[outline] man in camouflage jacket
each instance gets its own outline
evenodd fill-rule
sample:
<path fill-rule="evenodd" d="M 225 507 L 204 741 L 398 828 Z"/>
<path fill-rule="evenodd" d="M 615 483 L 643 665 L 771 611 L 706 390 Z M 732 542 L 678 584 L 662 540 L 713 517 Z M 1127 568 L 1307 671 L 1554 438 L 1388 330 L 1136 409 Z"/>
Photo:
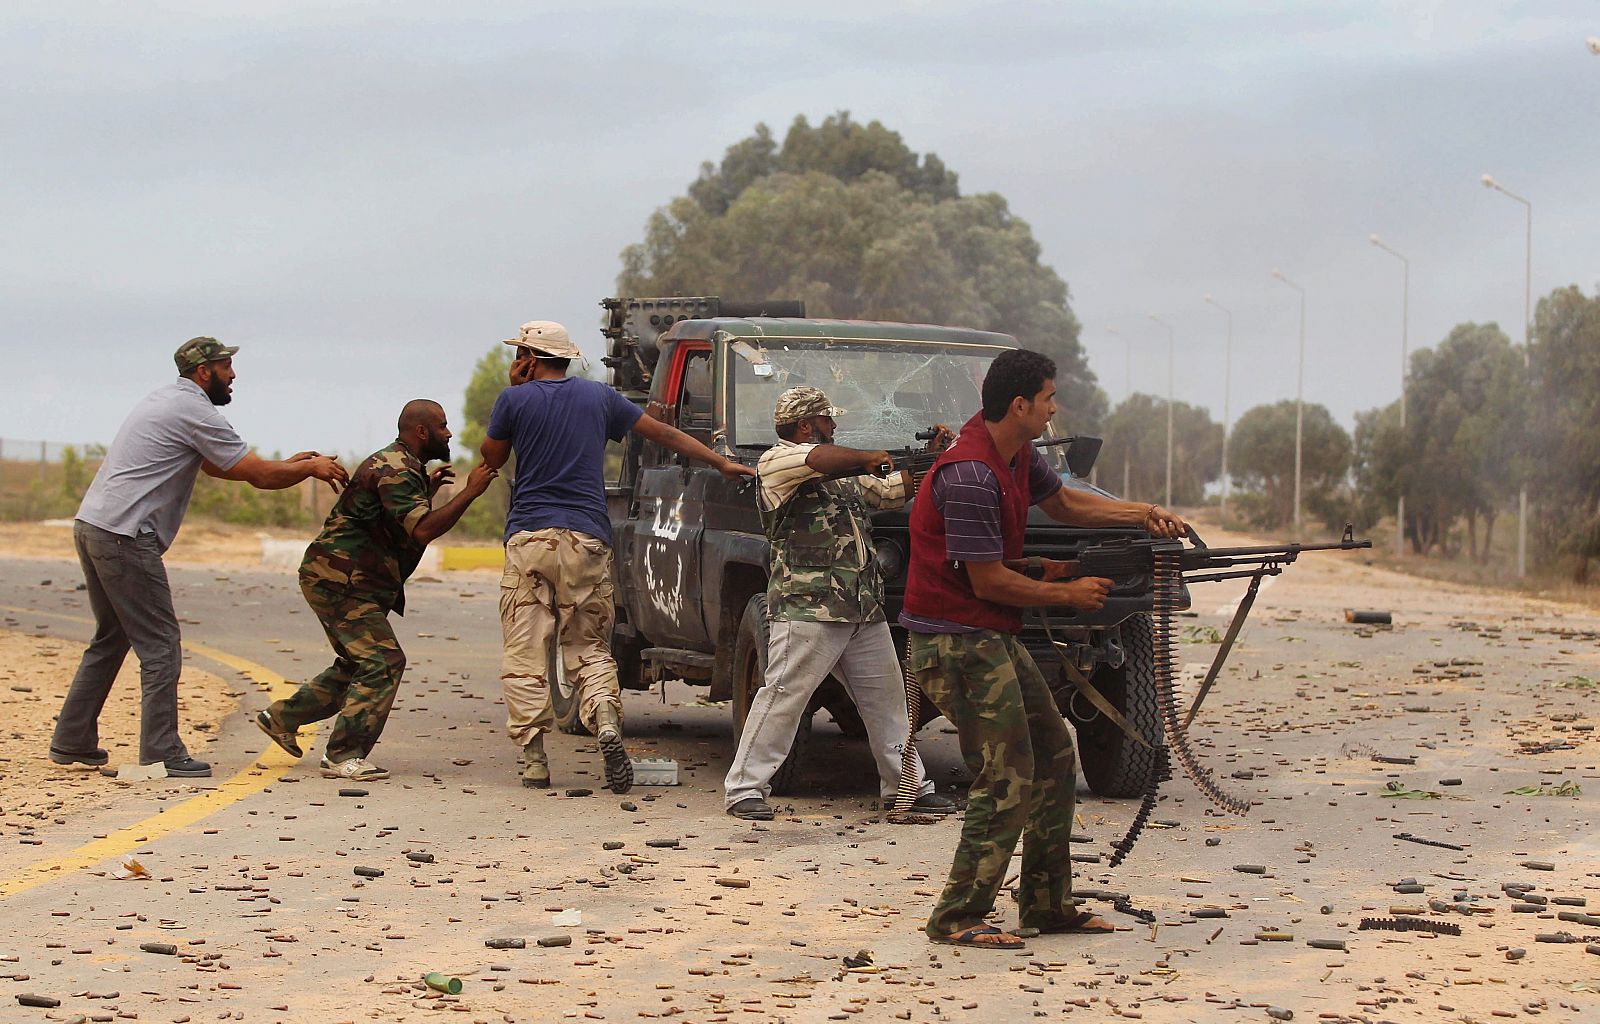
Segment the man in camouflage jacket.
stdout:
<path fill-rule="evenodd" d="M 383 729 L 401 680 L 406 660 L 387 618 L 389 611 L 404 614 L 404 583 L 417 566 L 428 543 L 449 531 L 498 474 L 481 463 L 470 472 L 464 486 L 441 508 L 432 508 L 432 496 L 453 477 L 448 465 L 428 474 L 426 464 L 433 460 L 448 460 L 450 433 L 442 406 L 420 398 L 407 404 L 399 417 L 397 441 L 368 457 L 354 474 L 316 539 L 309 545 L 299 571 L 301 591 L 326 632 L 336 656 L 335 663 L 288 698 L 276 702 L 256 716 L 257 724 L 273 741 L 296 758 L 303 754 L 295 736 L 299 727 L 337 715 L 321 765 L 323 777 L 364 782 L 388 777 L 388 773 L 367 760 Z"/>
<path fill-rule="evenodd" d="M 771 548 L 767 609 L 769 628 L 765 681 L 752 702 L 725 785 L 727 813 L 744 819 L 769 820 L 774 815 L 767 801 L 773 776 L 791 749 L 803 715 L 817 687 L 831 673 L 847 688 L 863 719 L 878 768 L 886 806 L 894 801 L 909 724 L 900 666 L 882 605 L 883 585 L 870 539 L 869 507 L 895 509 L 907 500 L 912 482 L 905 473 L 887 479 L 873 474 L 890 459 L 884 451 L 862 451 L 833 444 L 835 417 L 843 413 L 816 387 L 800 386 L 785 391 L 777 402 L 773 421 L 780 440 L 759 460 L 759 504 Z M 917 812 L 948 813 L 956 808 L 953 801 L 937 794 L 917 762 Z"/>

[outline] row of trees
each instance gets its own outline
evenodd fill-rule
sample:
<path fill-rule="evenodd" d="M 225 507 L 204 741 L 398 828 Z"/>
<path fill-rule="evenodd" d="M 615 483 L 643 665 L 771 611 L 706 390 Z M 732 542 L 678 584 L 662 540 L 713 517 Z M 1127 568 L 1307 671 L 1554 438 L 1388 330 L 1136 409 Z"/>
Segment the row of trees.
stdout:
<path fill-rule="evenodd" d="M 1409 367 L 1404 429 L 1398 402 L 1358 415 L 1353 475 L 1362 510 L 1369 518 L 1405 494 L 1406 534 L 1416 552 L 1442 551 L 1488 560 L 1497 519 L 1514 508 L 1520 487 L 1527 485 L 1532 515 L 1529 529 L 1533 555 L 1547 565 L 1569 564 L 1579 580 L 1586 577 L 1589 559 L 1600 557 L 1600 439 L 1594 430 L 1600 410 L 1600 294 L 1589 296 L 1573 285 L 1540 298 L 1527 351 L 1517 348 L 1496 324 L 1460 324 L 1435 348 L 1416 353 Z"/>
<path fill-rule="evenodd" d="M 1404 533 L 1413 552 L 1489 560 L 1497 524 L 1514 506 L 1525 483 L 1532 505 L 1533 551 L 1548 566 L 1562 561 L 1584 579 L 1589 559 L 1600 555 L 1600 332 L 1600 298 L 1567 286 L 1540 300 L 1530 348 L 1524 353 L 1497 324 L 1460 323 L 1437 345 L 1412 354 L 1402 417 L 1401 400 L 1357 414 L 1353 438 L 1318 404 L 1304 408 L 1303 491 L 1306 511 L 1335 528 L 1348 521 L 1366 529 L 1394 511 L 1400 496 L 1406 497 Z M 1257 526 L 1280 527 L 1292 519 L 1294 402 L 1253 407 L 1239 418 L 1229 439 L 1230 468 L 1238 515 Z M 1166 415 L 1165 400 L 1137 393 L 1116 407 L 1105 421 L 1106 444 L 1099 466 L 1101 482 L 1146 499 L 1165 494 Z M 1222 428 L 1204 410 L 1181 402 L 1174 405 L 1173 501 L 1180 504 L 1200 504 L 1221 481 Z"/>

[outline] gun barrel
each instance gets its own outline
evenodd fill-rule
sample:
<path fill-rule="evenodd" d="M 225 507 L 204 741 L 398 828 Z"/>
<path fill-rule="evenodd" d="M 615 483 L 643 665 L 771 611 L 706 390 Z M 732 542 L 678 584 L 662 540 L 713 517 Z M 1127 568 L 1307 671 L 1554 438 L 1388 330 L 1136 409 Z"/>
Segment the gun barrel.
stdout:
<path fill-rule="evenodd" d="M 1372 544 L 1371 540 L 1351 541 L 1310 544 L 1293 543 L 1286 545 L 1278 545 L 1244 546 L 1227 548 L 1205 547 L 1194 547 L 1185 552 L 1216 558 L 1224 558 L 1258 556 L 1272 556 L 1291 557 L 1301 552 L 1327 550 L 1351 550 L 1371 548 Z"/>

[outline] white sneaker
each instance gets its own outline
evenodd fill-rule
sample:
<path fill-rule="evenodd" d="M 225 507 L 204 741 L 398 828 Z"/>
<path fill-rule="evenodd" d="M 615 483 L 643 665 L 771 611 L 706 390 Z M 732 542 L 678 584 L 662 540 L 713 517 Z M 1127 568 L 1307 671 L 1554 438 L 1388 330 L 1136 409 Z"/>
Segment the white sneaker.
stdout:
<path fill-rule="evenodd" d="M 335 763 L 325 757 L 321 760 L 320 771 L 322 777 L 350 781 L 371 781 L 389 778 L 388 771 L 372 764 L 363 758 L 358 757 Z"/>

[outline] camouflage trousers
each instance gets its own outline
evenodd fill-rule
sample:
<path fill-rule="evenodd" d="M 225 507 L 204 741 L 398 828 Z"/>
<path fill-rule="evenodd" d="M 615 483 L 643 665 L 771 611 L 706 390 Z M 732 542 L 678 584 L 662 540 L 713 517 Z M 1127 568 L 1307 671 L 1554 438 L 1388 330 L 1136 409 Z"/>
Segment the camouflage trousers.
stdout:
<path fill-rule="evenodd" d="M 956 729 L 964 761 L 974 776 L 963 827 L 946 886 L 925 927 L 930 936 L 944 936 L 982 923 L 993 907 L 1020 836 L 1024 849 L 1017 890 L 1021 926 L 1044 927 L 1073 912 L 1069 848 L 1076 789 L 1075 751 L 1071 734 L 1038 667 L 1015 636 L 990 630 L 959 634 L 911 634 L 909 665 L 923 690 Z"/>
<path fill-rule="evenodd" d="M 612 703 L 621 714 L 620 690 L 616 665 L 609 646 L 614 618 L 611 548 L 599 539 L 581 532 L 556 527 L 516 533 L 507 541 L 500 595 L 500 610 L 503 638 L 502 678 L 509 736 L 521 747 L 556 725 L 551 698 L 554 670 L 552 655 L 558 649 L 567 682 L 576 690 L 580 720 L 591 733 L 596 732 L 595 712 L 602 703 Z"/>
<path fill-rule="evenodd" d="M 379 739 L 394 702 L 407 660 L 388 620 L 392 596 L 353 590 L 302 575 L 301 588 L 305 599 L 323 627 L 336 655 L 332 665 L 289 697 L 270 706 L 267 713 L 279 725 L 291 729 L 338 715 L 327 743 L 327 759 L 333 762 L 368 756 Z"/>

